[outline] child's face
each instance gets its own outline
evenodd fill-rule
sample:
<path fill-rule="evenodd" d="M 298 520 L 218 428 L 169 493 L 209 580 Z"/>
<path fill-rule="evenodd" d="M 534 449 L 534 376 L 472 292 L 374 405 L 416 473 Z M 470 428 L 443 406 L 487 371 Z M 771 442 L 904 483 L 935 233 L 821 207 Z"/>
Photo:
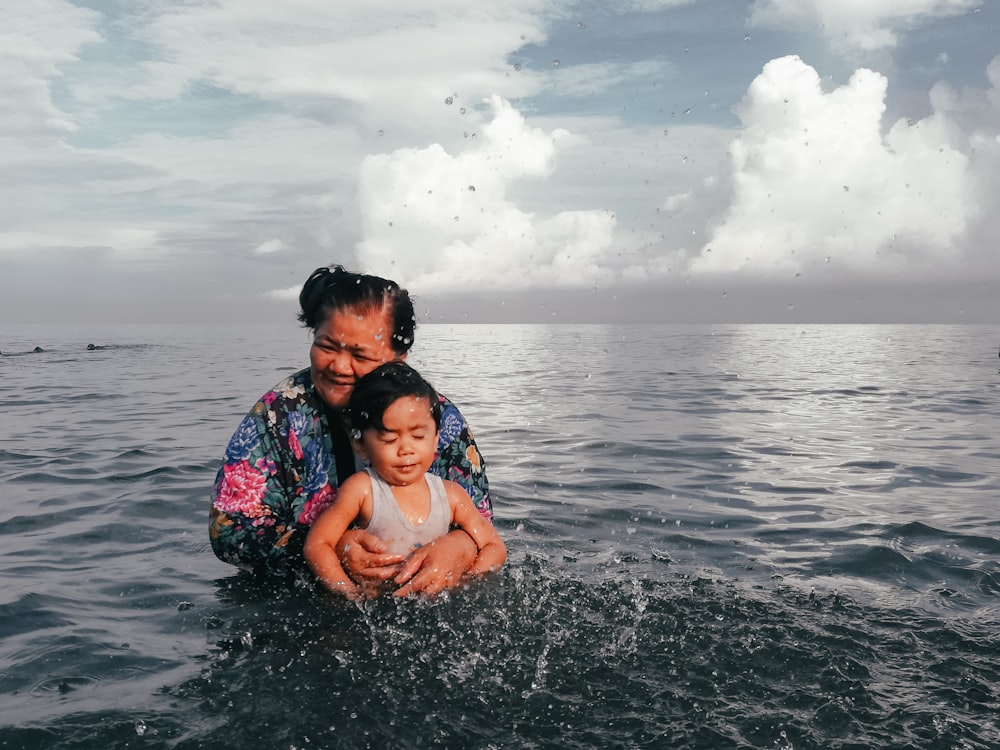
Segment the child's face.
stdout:
<path fill-rule="evenodd" d="M 421 478 L 433 462 L 437 449 L 438 435 L 428 399 L 406 396 L 396 400 L 386 409 L 382 420 L 385 430 L 368 429 L 363 432 L 359 443 L 360 452 L 371 464 L 374 470 L 389 484 L 395 486 L 405 486 Z"/>

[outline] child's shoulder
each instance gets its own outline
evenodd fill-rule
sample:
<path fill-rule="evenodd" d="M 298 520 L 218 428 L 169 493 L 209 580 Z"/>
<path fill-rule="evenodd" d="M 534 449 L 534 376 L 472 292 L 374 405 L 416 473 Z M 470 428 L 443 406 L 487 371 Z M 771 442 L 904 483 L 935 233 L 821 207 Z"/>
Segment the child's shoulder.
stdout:
<path fill-rule="evenodd" d="M 468 499 L 468 493 L 463 487 L 463 486 L 451 480 L 438 477 L 441 481 L 447 496 L 452 499 L 457 498 L 463 498 Z M 437 476 L 429 474 L 428 476 Z"/>
<path fill-rule="evenodd" d="M 371 492 L 372 482 L 369 472 L 363 469 L 353 474 L 342 483 L 339 488 L 339 492 Z"/>

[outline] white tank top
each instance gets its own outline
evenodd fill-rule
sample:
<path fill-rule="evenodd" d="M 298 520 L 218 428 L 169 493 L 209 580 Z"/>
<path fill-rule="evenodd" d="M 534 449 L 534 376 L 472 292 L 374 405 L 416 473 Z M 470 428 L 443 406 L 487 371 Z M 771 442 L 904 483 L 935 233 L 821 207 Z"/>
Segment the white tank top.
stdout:
<path fill-rule="evenodd" d="M 377 536 L 385 542 L 390 553 L 406 554 L 420 546 L 427 544 L 448 532 L 451 520 L 451 511 L 442 478 L 429 473 L 423 475 L 430 491 L 430 510 L 425 521 L 418 525 L 411 523 L 400 508 L 389 485 L 371 468 L 365 469 L 371 479 L 373 503 L 372 514 L 366 530 Z"/>

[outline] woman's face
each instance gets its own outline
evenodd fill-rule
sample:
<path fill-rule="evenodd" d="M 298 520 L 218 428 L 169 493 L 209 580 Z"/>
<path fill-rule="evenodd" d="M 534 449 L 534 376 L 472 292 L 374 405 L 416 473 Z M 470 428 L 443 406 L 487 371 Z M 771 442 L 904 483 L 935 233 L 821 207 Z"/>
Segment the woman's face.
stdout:
<path fill-rule="evenodd" d="M 348 308 L 332 313 L 322 325 L 316 329 L 310 351 L 310 360 L 312 379 L 320 397 L 332 408 L 341 409 L 346 408 L 356 380 L 385 362 L 405 359 L 405 355 L 399 355 L 392 348 L 390 341 L 392 329 L 387 308 L 383 307 L 374 311 L 366 311 L 355 308 Z"/>

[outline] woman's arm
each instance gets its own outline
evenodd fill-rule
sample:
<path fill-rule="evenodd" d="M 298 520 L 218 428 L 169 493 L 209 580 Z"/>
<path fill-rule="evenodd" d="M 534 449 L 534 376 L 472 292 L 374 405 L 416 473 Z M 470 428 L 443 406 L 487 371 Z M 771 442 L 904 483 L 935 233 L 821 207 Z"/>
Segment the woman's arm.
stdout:
<path fill-rule="evenodd" d="M 288 378 L 261 397 L 242 421 L 228 443 L 212 493 L 209 530 L 213 551 L 221 560 L 244 569 L 271 572 L 286 572 L 302 566 L 301 554 L 306 530 L 316 517 L 333 502 L 336 491 L 336 469 L 326 422 L 317 408 L 306 369 Z"/>
<path fill-rule="evenodd" d="M 392 580 L 401 587 L 393 595 L 399 597 L 415 594 L 432 596 L 461 583 L 463 578 L 474 564 L 477 556 L 477 546 L 472 537 L 462 529 L 455 529 L 426 545 L 420 547 L 409 556 L 402 565 L 399 572 Z"/>
<path fill-rule="evenodd" d="M 467 423 L 457 407 L 450 401 L 442 397 L 442 417 L 436 458 L 429 471 L 445 480 L 453 481 L 464 489 L 481 515 L 488 520 L 492 519 L 493 513 L 485 462 Z"/>
<path fill-rule="evenodd" d="M 295 532 L 294 518 L 284 480 L 285 473 L 279 470 L 286 460 L 277 427 L 266 418 L 267 407 L 262 399 L 240 424 L 229 442 L 212 491 L 209 532 L 213 551 L 222 561 L 250 570 L 279 568 L 288 556 L 287 547 Z"/>

